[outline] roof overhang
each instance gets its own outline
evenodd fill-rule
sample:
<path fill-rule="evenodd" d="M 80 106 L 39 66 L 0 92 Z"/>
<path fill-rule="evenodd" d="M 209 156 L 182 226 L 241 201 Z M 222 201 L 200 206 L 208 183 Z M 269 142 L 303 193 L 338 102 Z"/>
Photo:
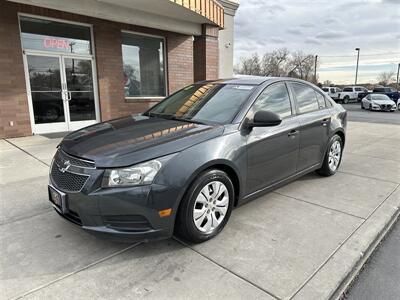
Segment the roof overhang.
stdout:
<path fill-rule="evenodd" d="M 107 20 L 130 24 L 193 35 L 201 35 L 201 24 L 211 24 L 223 29 L 224 21 L 224 8 L 215 0 L 112 0 L 9 0 L 9 1 L 63 11 Z"/>

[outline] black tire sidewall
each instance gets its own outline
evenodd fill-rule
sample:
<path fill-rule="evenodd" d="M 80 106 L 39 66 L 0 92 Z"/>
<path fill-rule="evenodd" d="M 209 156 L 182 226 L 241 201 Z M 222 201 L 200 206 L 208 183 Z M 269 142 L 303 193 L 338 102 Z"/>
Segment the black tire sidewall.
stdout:
<path fill-rule="evenodd" d="M 343 153 L 343 142 L 340 136 L 336 134 L 331 137 L 331 138 L 328 144 L 328 145 L 321 168 L 316 171 L 320 174 L 324 176 L 330 176 L 335 174 L 339 168 L 341 164 Z M 335 141 L 339 141 L 341 146 L 341 153 L 339 163 L 335 171 L 332 171 L 329 166 L 329 152 L 332 145 Z"/>
<path fill-rule="evenodd" d="M 202 242 L 210 239 L 222 231 L 229 219 L 233 208 L 234 200 L 234 188 L 232 182 L 226 173 L 220 170 L 208 170 L 199 175 L 198 177 L 190 186 L 182 201 L 179 212 L 177 226 L 183 226 L 183 228 L 177 228 L 178 232 L 182 233 L 184 238 L 194 242 Z M 198 230 L 193 220 L 193 210 L 196 199 L 201 190 L 204 186 L 213 181 L 221 181 L 226 187 L 229 194 L 229 204 L 227 212 L 222 222 L 217 229 L 210 233 L 206 234 Z"/>

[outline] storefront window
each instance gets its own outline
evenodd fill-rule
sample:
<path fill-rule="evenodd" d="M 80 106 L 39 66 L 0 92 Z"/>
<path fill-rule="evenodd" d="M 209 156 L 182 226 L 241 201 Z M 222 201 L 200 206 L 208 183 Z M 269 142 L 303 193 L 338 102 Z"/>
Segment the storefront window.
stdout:
<path fill-rule="evenodd" d="M 91 54 L 91 40 L 90 27 L 83 26 L 47 20 L 21 16 L 20 19 L 22 45 L 24 49 L 38 50 L 55 52 L 81 54 Z"/>
<path fill-rule="evenodd" d="M 166 95 L 165 76 L 164 39 L 162 38 L 141 35 L 122 32 L 122 39 L 123 68 L 124 78 L 124 87 L 125 97 L 162 97 Z"/>

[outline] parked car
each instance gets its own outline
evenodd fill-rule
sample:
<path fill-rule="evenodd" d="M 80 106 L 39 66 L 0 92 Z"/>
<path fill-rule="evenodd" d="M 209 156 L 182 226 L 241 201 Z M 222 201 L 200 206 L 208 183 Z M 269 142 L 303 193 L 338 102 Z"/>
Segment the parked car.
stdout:
<path fill-rule="evenodd" d="M 340 88 L 334 87 L 322 87 L 322 91 L 323 90 L 325 94 L 329 95 L 332 99 L 336 101 L 339 100 L 339 94 L 342 90 Z"/>
<path fill-rule="evenodd" d="M 364 109 L 383 111 L 389 111 L 394 112 L 397 108 L 396 103 L 387 96 L 387 95 L 375 93 L 372 93 L 363 98 L 361 104 L 361 108 Z"/>
<path fill-rule="evenodd" d="M 93 125 L 67 135 L 60 144 L 51 165 L 49 191 L 49 197 L 56 211 L 64 218 L 95 234 L 134 240 L 150 240 L 170 237 L 174 232 L 181 237 L 192 242 L 203 242 L 217 235 L 228 222 L 232 209 L 238 205 L 314 170 L 325 177 L 335 174 L 340 164 L 345 140 L 346 110 L 323 93 L 319 88 L 305 81 L 289 78 L 248 77 L 235 79 L 200 82 L 186 87 L 168 97 L 141 115 L 130 116 Z"/>
<path fill-rule="evenodd" d="M 356 101 L 360 102 L 362 98 L 366 96 L 368 94 L 368 90 L 366 88 L 359 86 L 347 86 L 349 87 L 344 87 L 342 91 L 339 93 L 339 97 L 338 97 L 341 102 L 345 104 L 349 103 L 351 101 Z"/>
<path fill-rule="evenodd" d="M 396 89 L 389 87 L 376 87 L 373 89 L 373 93 L 385 94 L 386 95 L 395 102 L 398 103 L 398 102 L 400 95 L 399 91 L 396 90 Z"/>

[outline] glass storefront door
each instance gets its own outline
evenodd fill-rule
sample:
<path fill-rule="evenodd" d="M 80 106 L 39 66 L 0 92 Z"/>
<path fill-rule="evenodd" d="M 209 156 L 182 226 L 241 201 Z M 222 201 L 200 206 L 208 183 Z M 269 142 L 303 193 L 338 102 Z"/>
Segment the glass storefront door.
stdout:
<path fill-rule="evenodd" d="M 95 87 L 95 76 L 92 45 L 91 29 L 90 25 L 72 23 L 49 19 L 45 19 L 29 16 L 19 15 L 21 35 L 21 40 L 24 56 L 24 60 L 32 127 L 33 133 L 44 133 L 62 131 L 72 131 L 98 122 L 97 93 Z"/>
<path fill-rule="evenodd" d="M 63 69 L 65 77 L 65 88 L 66 98 L 68 105 L 68 112 L 69 130 L 75 130 L 84 126 L 92 124 L 96 121 L 96 113 L 93 83 L 92 64 L 92 60 L 88 59 L 68 57 L 63 57 Z"/>
<path fill-rule="evenodd" d="M 83 127 L 96 123 L 96 111 L 92 59 L 62 55 L 51 54 L 32 54 L 26 53 L 26 60 L 27 72 L 29 79 L 29 96 L 33 113 L 34 126 L 33 133 L 41 133 L 76 130 Z"/>

